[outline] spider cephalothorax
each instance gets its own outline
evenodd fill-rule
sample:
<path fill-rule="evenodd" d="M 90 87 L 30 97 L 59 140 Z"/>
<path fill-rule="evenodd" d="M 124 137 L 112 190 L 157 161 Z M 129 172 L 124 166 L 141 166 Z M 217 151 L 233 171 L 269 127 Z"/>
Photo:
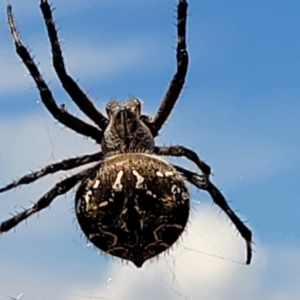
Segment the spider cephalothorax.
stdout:
<path fill-rule="evenodd" d="M 112 255 L 131 261 L 139 267 L 148 259 L 154 257 L 169 248 L 179 237 L 185 228 L 189 214 L 189 196 L 185 181 L 209 193 L 216 204 L 226 213 L 246 242 L 247 252 L 246 264 L 250 264 L 252 255 L 251 242 L 251 232 L 231 209 L 222 194 L 210 181 L 210 167 L 200 159 L 196 153 L 183 146 L 156 146 L 154 140 L 173 108 L 183 87 L 188 65 L 188 55 L 186 47 L 187 0 L 178 0 L 177 21 L 177 69 L 154 117 L 141 114 L 141 102 L 136 98 L 131 98 L 123 102 L 111 101 L 106 106 L 107 118 L 102 114 L 67 72 L 65 66 L 50 6 L 46 0 L 41 0 L 40 5 L 50 41 L 54 68 L 63 87 L 76 104 L 96 126 L 87 123 L 67 112 L 64 105 L 57 105 L 50 90 L 29 53 L 22 43 L 15 26 L 10 4 L 7 8 L 9 24 L 17 52 L 37 85 L 42 102 L 55 119 L 72 130 L 95 141 L 102 147 L 100 152 L 64 160 L 27 175 L 1 188 L 0 193 L 22 184 L 27 184 L 49 174 L 73 169 L 77 167 L 93 163 L 95 164 L 59 182 L 39 199 L 34 205 L 0 224 L 0 233 L 8 231 L 30 216 L 49 206 L 56 197 L 66 193 L 78 184 L 75 202 L 77 219 L 85 235 L 96 247 Z M 201 174 L 194 173 L 179 166 L 170 165 L 158 156 L 176 156 L 189 158 L 199 168 Z"/>
<path fill-rule="evenodd" d="M 135 98 L 130 98 L 123 103 L 116 101 L 110 101 L 106 107 L 107 114 L 109 118 L 109 122 L 104 132 L 101 145 L 102 153 L 107 156 L 119 153 L 138 152 L 142 152 L 152 153 L 154 149 L 154 139 L 149 129 L 140 118 L 141 102 Z"/>

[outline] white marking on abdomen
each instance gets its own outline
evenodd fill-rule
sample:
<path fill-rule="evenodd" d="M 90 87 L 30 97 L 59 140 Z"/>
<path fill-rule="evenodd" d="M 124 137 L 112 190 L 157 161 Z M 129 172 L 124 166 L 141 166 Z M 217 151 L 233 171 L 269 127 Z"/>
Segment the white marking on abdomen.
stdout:
<path fill-rule="evenodd" d="M 141 189 L 142 187 L 142 183 L 144 182 L 144 178 L 135 170 L 133 170 L 132 173 L 137 179 L 137 181 L 135 186 L 137 189 Z"/>
<path fill-rule="evenodd" d="M 119 192 L 122 191 L 123 185 L 121 184 L 121 180 L 124 173 L 122 170 L 118 172 L 117 175 L 116 179 L 112 187 L 115 191 Z"/>

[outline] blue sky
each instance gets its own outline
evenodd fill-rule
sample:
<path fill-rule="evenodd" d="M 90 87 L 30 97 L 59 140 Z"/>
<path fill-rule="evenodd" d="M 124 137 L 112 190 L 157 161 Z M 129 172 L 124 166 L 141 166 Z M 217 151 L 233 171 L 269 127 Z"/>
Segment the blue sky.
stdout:
<path fill-rule="evenodd" d="M 51 207 L 0 238 L 0 299 L 8 299 L 23 294 L 21 299 L 41 300 L 128 299 L 200 299 L 247 299 L 299 299 L 300 240 L 299 229 L 300 127 L 300 1 L 222 1 L 189 0 L 188 43 L 190 63 L 186 86 L 174 111 L 157 140 L 158 144 L 183 144 L 196 151 L 212 168 L 214 182 L 253 231 L 255 246 L 253 265 L 244 266 L 245 245 L 230 222 L 211 201 L 205 193 L 191 190 L 193 206 L 187 231 L 171 251 L 139 269 L 99 253 L 87 244 L 76 223 L 73 205 L 74 191 L 65 197 L 58 198 Z M 120 1 L 115 0 L 89 1 L 53 1 L 56 8 L 55 15 L 66 62 L 70 72 L 100 108 L 111 98 L 124 99 L 132 95 L 143 99 L 144 113 L 154 113 L 175 69 L 175 33 L 174 20 L 176 1 Z M 55 161 L 99 150 L 92 142 L 65 129 L 52 119 L 41 104 L 32 80 L 14 52 L 5 16 L 6 2 L 0 5 L 0 91 L 0 183 L 5 184 L 10 180 Z M 20 1 L 10 0 L 22 39 L 36 57 L 45 79 L 49 82 L 58 103 L 65 103 L 71 113 L 84 118 L 60 87 L 51 66 L 49 45 L 37 0 Z M 4 220 L 13 212 L 29 205 L 56 182 L 64 178 L 65 174 L 60 173 L 31 185 L 0 195 L 0 219 Z M 182 159 L 175 159 L 177 163 L 196 168 Z"/>

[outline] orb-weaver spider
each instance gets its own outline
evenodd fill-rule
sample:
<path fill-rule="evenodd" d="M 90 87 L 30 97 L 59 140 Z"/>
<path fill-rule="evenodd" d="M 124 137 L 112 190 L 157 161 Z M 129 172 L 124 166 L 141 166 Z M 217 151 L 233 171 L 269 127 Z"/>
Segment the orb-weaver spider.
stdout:
<path fill-rule="evenodd" d="M 50 5 L 46 0 L 41 0 L 40 6 L 44 19 L 51 45 L 54 68 L 63 87 L 79 108 L 95 125 L 89 124 L 67 112 L 64 105 L 58 106 L 32 58 L 20 39 L 15 26 L 10 4 L 7 9 L 10 29 L 18 54 L 29 71 L 37 86 L 43 103 L 54 118 L 67 127 L 80 134 L 90 138 L 101 146 L 101 151 L 93 154 L 76 157 L 52 164 L 36 172 L 27 175 L 0 189 L 3 192 L 23 184 L 27 184 L 49 174 L 64 170 L 68 170 L 91 163 L 96 164 L 59 182 L 32 206 L 0 224 L 0 233 L 8 231 L 30 216 L 49 206 L 56 197 L 66 193 L 78 184 L 75 202 L 77 219 L 85 235 L 96 247 L 110 254 L 133 262 L 136 266 L 141 267 L 144 262 L 169 248 L 178 238 L 185 228 L 189 214 L 189 194 L 185 185 L 185 181 L 209 193 L 214 201 L 227 215 L 245 240 L 247 247 L 246 263 L 250 264 L 252 255 L 251 244 L 251 232 L 230 208 L 222 194 L 209 180 L 210 167 L 200 159 L 196 153 L 183 146 L 156 146 L 154 140 L 174 107 L 184 84 L 188 66 L 188 55 L 186 47 L 186 24 L 188 3 L 184 0 L 179 0 L 177 12 L 177 70 L 170 83 L 156 113 L 153 117 L 141 114 L 141 102 L 133 97 L 123 102 L 109 101 L 106 107 L 107 117 L 102 114 L 66 71 Z M 197 174 L 176 165 L 170 165 L 158 156 L 183 156 L 195 163 L 202 173 Z"/>

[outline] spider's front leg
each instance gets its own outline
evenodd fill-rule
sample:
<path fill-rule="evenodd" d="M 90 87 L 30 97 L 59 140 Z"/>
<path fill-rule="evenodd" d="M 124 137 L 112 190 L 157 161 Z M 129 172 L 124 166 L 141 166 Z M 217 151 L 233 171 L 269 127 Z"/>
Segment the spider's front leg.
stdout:
<path fill-rule="evenodd" d="M 64 88 L 70 96 L 71 98 L 84 113 L 96 124 L 103 130 L 107 127 L 108 121 L 106 117 L 101 114 L 96 108 L 92 102 L 73 79 L 69 75 L 66 70 L 58 37 L 53 18 L 51 8 L 47 0 L 41 0 L 40 7 L 44 18 L 50 41 L 51 45 L 52 53 L 53 65 L 58 76 Z"/>
<path fill-rule="evenodd" d="M 177 70 L 170 83 L 159 107 L 157 112 L 151 121 L 147 116 L 142 116 L 142 119 L 147 125 L 150 129 L 154 137 L 156 136 L 170 114 L 179 96 L 184 84 L 188 66 L 188 53 L 186 47 L 186 32 L 187 10 L 188 5 L 186 0 L 179 0 L 177 11 L 177 47 L 176 52 L 177 66 Z"/>
<path fill-rule="evenodd" d="M 252 256 L 252 233 L 250 229 L 245 225 L 229 206 L 226 200 L 219 190 L 211 183 L 208 177 L 194 173 L 178 166 L 173 165 L 176 169 L 185 179 L 196 187 L 203 190 L 207 191 L 211 196 L 215 204 L 217 204 L 226 214 L 236 227 L 238 231 L 244 239 L 246 243 L 247 251 L 246 264 L 250 264 Z"/>
<path fill-rule="evenodd" d="M 85 178 L 90 175 L 94 172 L 99 169 L 101 163 L 94 167 L 80 172 L 70 177 L 65 179 L 58 183 L 42 197 L 35 203 L 29 208 L 17 214 L 4 222 L 0 223 L 0 234 L 6 232 L 15 227 L 21 222 L 25 220 L 32 215 L 35 214 L 49 206 L 52 202 L 57 196 L 65 194 L 77 184 Z"/>
<path fill-rule="evenodd" d="M 55 119 L 67 127 L 84 136 L 90 137 L 100 144 L 102 139 L 103 133 L 95 127 L 91 125 L 68 113 L 64 107 L 64 105 L 58 106 L 54 99 L 50 90 L 48 86 L 43 79 L 40 72 L 37 67 L 25 46 L 23 44 L 16 29 L 12 13 L 12 9 L 11 5 L 7 5 L 7 11 L 8 21 L 10 29 L 15 45 L 16 51 L 19 56 L 27 68 L 35 82 L 39 91 L 42 102 Z"/>
<path fill-rule="evenodd" d="M 185 157 L 195 163 L 199 168 L 204 175 L 208 177 L 210 175 L 211 169 L 205 162 L 201 160 L 197 154 L 193 151 L 183 146 L 179 145 L 175 146 L 156 146 L 154 149 L 154 153 L 161 156 L 170 156 L 181 157 Z"/>

